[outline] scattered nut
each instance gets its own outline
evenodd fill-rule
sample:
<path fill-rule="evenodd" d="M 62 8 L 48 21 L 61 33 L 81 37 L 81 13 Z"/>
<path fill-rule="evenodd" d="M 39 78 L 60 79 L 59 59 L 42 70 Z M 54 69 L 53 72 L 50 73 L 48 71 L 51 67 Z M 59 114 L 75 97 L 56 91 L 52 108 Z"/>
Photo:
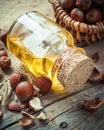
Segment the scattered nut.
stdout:
<path fill-rule="evenodd" d="M 48 92 L 51 88 L 52 84 L 52 81 L 48 78 L 44 76 L 43 76 L 36 78 L 35 82 L 37 87 L 38 87 L 40 91 L 38 92 L 44 93 Z"/>
<path fill-rule="evenodd" d="M 13 90 L 15 90 L 18 83 L 23 82 L 21 81 L 26 81 L 27 79 L 26 75 L 25 75 L 21 73 L 13 73 L 10 77 L 10 83 Z"/>
<path fill-rule="evenodd" d="M 92 56 L 91 58 L 92 58 L 94 62 L 96 62 L 100 59 L 99 52 L 95 52 Z"/>
<path fill-rule="evenodd" d="M 101 73 L 96 69 L 98 68 L 94 68 L 92 73 L 88 80 L 89 82 L 94 83 L 102 80 L 102 78 Z"/>
<path fill-rule="evenodd" d="M 43 107 L 41 104 L 41 102 L 39 98 L 38 97 L 34 97 L 33 99 L 29 101 L 29 105 L 32 110 L 37 111 L 41 110 Z"/>
<path fill-rule="evenodd" d="M 24 82 L 20 82 L 16 87 L 16 91 L 15 91 L 18 99 L 22 102 L 27 101 L 34 95 L 34 87 L 33 86 L 30 82 L 26 81 L 22 81 Z"/>
<path fill-rule="evenodd" d="M 40 120 L 46 120 L 47 118 L 45 113 L 42 112 L 36 117 Z"/>
<path fill-rule="evenodd" d="M 0 65 L 1 69 L 5 71 L 6 70 L 10 68 L 11 62 L 10 58 L 7 56 L 4 56 L 0 57 Z"/>
<path fill-rule="evenodd" d="M 93 111 L 99 108 L 102 104 L 102 99 L 98 98 L 94 98 L 96 99 L 88 100 L 84 100 L 83 104 L 85 108 L 86 109 L 90 111 Z"/>
<path fill-rule="evenodd" d="M 68 9 L 72 9 L 74 7 L 75 1 L 76 0 L 63 0 L 61 3 L 63 7 L 63 8 Z"/>
<path fill-rule="evenodd" d="M 76 0 L 76 6 L 82 10 L 84 11 L 88 10 L 91 6 L 92 4 L 92 0 Z"/>
<path fill-rule="evenodd" d="M 70 14 L 71 18 L 72 18 L 77 21 L 83 22 L 84 18 L 84 15 L 83 11 L 78 8 L 75 8 L 71 10 Z"/>
<path fill-rule="evenodd" d="M 8 110 L 15 111 L 21 111 L 21 107 L 20 106 L 16 101 L 11 101 L 13 102 L 10 102 L 8 106 Z"/>
<path fill-rule="evenodd" d="M 26 127 L 31 125 L 33 122 L 35 118 L 33 115 L 29 114 L 24 111 L 22 111 L 23 119 L 22 118 L 19 122 L 19 125 Z"/>

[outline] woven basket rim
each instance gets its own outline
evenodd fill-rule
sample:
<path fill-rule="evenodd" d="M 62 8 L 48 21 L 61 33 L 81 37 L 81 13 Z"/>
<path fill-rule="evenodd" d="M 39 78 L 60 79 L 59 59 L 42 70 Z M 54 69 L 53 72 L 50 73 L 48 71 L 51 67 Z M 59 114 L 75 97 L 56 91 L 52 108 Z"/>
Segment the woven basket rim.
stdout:
<path fill-rule="evenodd" d="M 72 30 L 77 31 L 79 28 L 80 30 L 80 32 L 83 33 L 91 34 L 92 33 L 96 34 L 99 33 L 103 33 L 104 31 L 104 20 L 97 22 L 94 24 L 90 24 L 83 22 L 76 21 L 70 17 L 68 13 L 66 12 L 62 6 L 60 1 L 58 0 L 48 0 L 52 5 L 55 11 L 55 17 L 60 19 L 66 26 L 71 28 Z"/>

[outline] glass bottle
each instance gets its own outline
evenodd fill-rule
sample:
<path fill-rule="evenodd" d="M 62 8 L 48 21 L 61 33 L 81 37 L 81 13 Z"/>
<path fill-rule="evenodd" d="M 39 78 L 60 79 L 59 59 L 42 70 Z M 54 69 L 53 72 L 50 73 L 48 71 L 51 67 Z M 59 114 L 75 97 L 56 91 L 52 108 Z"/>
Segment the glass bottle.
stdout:
<path fill-rule="evenodd" d="M 17 19 L 13 24 L 9 31 L 7 38 L 7 47 L 11 53 L 12 52 L 18 59 L 20 59 L 29 70 L 31 73 L 35 75 L 35 77 L 44 76 L 46 76 L 52 80 L 54 86 L 61 86 L 61 84 L 57 77 L 57 73 L 59 68 L 62 63 L 62 61 L 60 62 L 59 60 L 56 59 L 63 59 L 58 57 L 63 57 L 64 54 L 66 58 L 68 58 L 68 54 L 67 56 L 66 53 L 70 53 L 70 51 L 67 52 L 69 45 L 75 51 L 82 53 L 84 53 L 84 50 L 80 48 L 78 48 L 74 45 L 74 41 L 72 35 L 67 31 L 49 19 L 41 14 L 41 13 L 35 11 L 33 12 L 29 12 L 25 14 L 24 14 L 18 18 Z"/>

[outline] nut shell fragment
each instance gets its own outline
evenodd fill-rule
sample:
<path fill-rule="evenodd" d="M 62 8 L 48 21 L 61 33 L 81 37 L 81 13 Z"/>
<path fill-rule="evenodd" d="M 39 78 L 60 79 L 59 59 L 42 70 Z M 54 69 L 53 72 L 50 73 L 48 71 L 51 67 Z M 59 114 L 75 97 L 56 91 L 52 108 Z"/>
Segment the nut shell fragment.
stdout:
<path fill-rule="evenodd" d="M 39 98 L 38 97 L 34 97 L 33 99 L 29 101 L 29 106 L 30 106 L 32 110 L 37 111 L 41 110 L 43 107 Z"/>
<path fill-rule="evenodd" d="M 45 113 L 42 112 L 36 117 L 40 120 L 46 120 L 47 118 Z"/>
<path fill-rule="evenodd" d="M 93 71 L 88 80 L 89 82 L 94 83 L 102 80 L 102 76 L 98 69 L 96 68 L 94 68 Z"/>
<path fill-rule="evenodd" d="M 101 106 L 103 101 L 101 100 L 103 99 L 97 98 L 90 100 L 84 100 L 83 104 L 85 108 L 86 109 L 90 111 L 93 111 L 97 109 Z"/>
<path fill-rule="evenodd" d="M 30 114 L 25 112 L 26 111 L 22 111 L 23 118 L 19 121 L 19 125 L 26 127 L 31 125 L 33 122 L 35 118 L 34 116 Z"/>
<path fill-rule="evenodd" d="M 93 61 L 96 62 L 100 59 L 99 52 L 95 52 L 92 56 Z"/>

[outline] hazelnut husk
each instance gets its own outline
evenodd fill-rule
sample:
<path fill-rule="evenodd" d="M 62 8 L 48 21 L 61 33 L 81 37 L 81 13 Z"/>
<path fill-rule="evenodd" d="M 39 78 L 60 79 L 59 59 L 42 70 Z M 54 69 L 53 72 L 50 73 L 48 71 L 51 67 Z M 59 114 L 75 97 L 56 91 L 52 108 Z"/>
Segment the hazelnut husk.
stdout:
<path fill-rule="evenodd" d="M 1 69 L 5 71 L 6 70 L 10 68 L 11 62 L 10 58 L 7 56 L 4 56 L 0 57 L 0 65 Z"/>

